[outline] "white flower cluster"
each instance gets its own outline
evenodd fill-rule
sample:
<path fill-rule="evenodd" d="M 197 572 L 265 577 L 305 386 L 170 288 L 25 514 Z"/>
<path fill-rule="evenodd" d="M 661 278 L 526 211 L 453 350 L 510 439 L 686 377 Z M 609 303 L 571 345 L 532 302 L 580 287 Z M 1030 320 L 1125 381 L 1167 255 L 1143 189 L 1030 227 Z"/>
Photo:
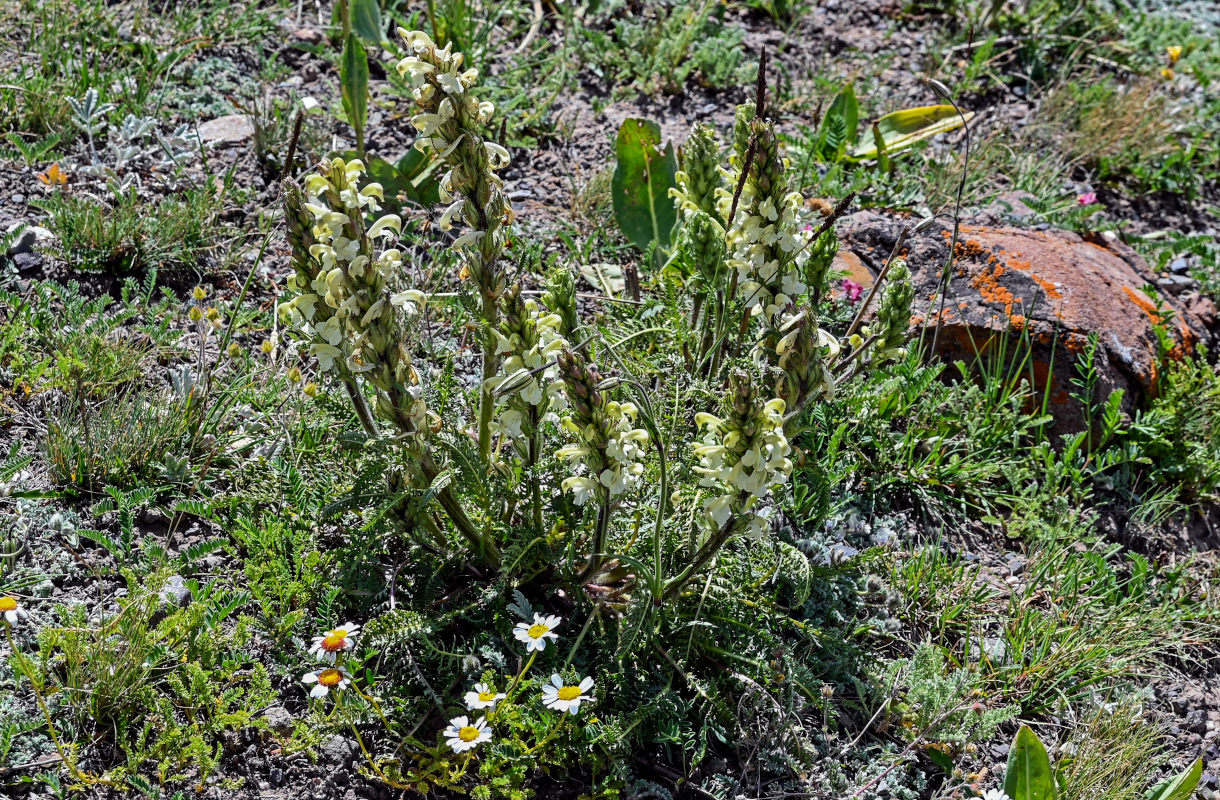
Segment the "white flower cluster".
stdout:
<path fill-rule="evenodd" d="M 746 425 L 739 425 L 707 413 L 696 414 L 696 425 L 706 429 L 701 444 L 695 445 L 694 451 L 701 461 L 694 471 L 703 476 L 699 485 L 713 489 L 715 495 L 703 503 L 709 522 L 720 528 L 736 515 L 749 515 L 747 535 L 756 538 L 765 534 L 769 527 L 769 512 L 759 508 L 760 501 L 790 478 L 793 466 L 789 456 L 791 449 L 783 429 L 784 400 L 776 398 L 766 402 Z M 749 436 L 745 430 L 754 431 Z"/>
<path fill-rule="evenodd" d="M 374 365 L 360 359 L 364 339 L 376 331 L 372 324 L 381 315 L 387 300 L 379 290 L 401 265 L 402 253 L 392 246 L 376 254 L 370 244 L 380 238 L 394 242 L 401 230 L 401 219 L 392 213 L 378 218 L 366 231 L 363 215 L 379 211 L 383 193 L 380 183 L 370 183 L 361 188 L 359 184 L 366 167 L 360 160 L 347 161 L 337 158 L 327 166 L 326 174 L 312 173 L 306 181 L 307 201 L 303 207 L 315 218 L 311 232 L 315 243 L 310 246 L 309 255 L 321 266 L 312 282 L 305 285 L 299 274 L 290 277 L 288 287 L 299 294 L 280 308 L 312 341 L 310 349 L 324 371 L 332 370 L 338 362 L 353 374 L 373 369 Z M 421 293 L 408 291 L 388 299 L 390 303 L 411 308 L 423 299 Z M 332 311 L 316 322 L 318 303 L 324 303 Z"/>
<path fill-rule="evenodd" d="M 530 298 L 522 302 L 527 318 L 524 323 L 531 329 L 533 342 L 528 345 L 518 333 L 507 334 L 497 329 L 489 330 L 496 342 L 495 355 L 503 356 L 499 375 L 484 382 L 485 387 L 507 403 L 493 422 L 493 431 L 520 438 L 523 434 L 522 425 L 526 420 L 521 405 L 542 409 L 547 415 L 543 420 L 558 421 L 554 413 L 567 407 L 563 387 L 555 357 L 568 345 L 561 333 L 562 319 L 559 314 L 552 313 Z"/>
<path fill-rule="evenodd" d="M 621 402 L 605 401 L 601 411 L 603 431 L 589 430 L 596 425 L 592 423 L 583 430 L 571 415 L 563 420 L 563 426 L 577 436 L 581 443 L 560 448 L 555 455 L 571 461 L 577 474 L 564 480 L 561 487 L 564 491 L 572 491 L 576 505 L 582 505 L 595 495 L 599 486 L 604 487 L 612 498 L 635 488 L 645 470 L 642 461 L 649 442 L 648 431 L 635 427 L 639 409 L 631 402 Z M 600 449 L 604 462 L 599 473 L 593 476 L 581 474 L 587 470 L 596 451 Z M 597 448 L 595 444 L 604 437 L 604 448 Z"/>
<path fill-rule="evenodd" d="M 471 210 L 472 181 L 486 180 L 501 189 L 504 183 L 493 171 L 507 166 L 510 159 L 508 151 L 500 145 L 474 135 L 474 129 L 489 122 L 494 112 L 494 105 L 487 101 L 479 101 L 467 92 L 478 80 L 478 69 L 463 69 L 464 54 L 451 52 L 452 42 L 439 49 L 423 31 L 408 31 L 400 28 L 399 33 L 413 54 L 402 59 L 397 66 L 399 73 L 410 80 L 414 98 L 423 111 L 412 116 L 411 122 L 421 136 L 414 142 L 417 149 L 435 154 L 452 165 L 439 181 L 444 199 L 450 203 L 441 215 L 437 226 L 446 231 Z M 486 230 L 472 229 L 459 236 L 452 245 L 457 250 L 478 244 L 486 234 Z M 483 170 L 469 152 L 471 141 L 482 147 L 488 169 Z"/>
<path fill-rule="evenodd" d="M 764 198 L 755 205 L 746 187 L 739 202 L 738 215 L 729 233 L 729 266 L 737 271 L 740 296 L 745 299 L 747 307 L 760 309 L 771 323 L 779 313 L 808 289 L 802 280 L 802 265 L 807 256 L 810 231 L 804 230 L 803 201 L 798 191 L 787 194 L 777 208 L 771 198 Z M 731 202 L 731 195 L 725 210 L 726 218 Z"/>

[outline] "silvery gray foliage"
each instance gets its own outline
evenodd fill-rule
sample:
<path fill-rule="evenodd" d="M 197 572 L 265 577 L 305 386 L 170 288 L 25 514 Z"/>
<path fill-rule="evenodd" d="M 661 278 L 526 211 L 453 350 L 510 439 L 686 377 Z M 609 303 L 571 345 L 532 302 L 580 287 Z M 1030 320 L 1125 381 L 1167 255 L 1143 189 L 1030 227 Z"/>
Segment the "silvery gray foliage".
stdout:
<path fill-rule="evenodd" d="M 72 123 L 85 133 L 90 155 L 90 164 L 79 169 L 81 174 L 104 178 L 110 191 L 118 193 L 140 184 L 138 166 L 153 166 L 163 169 L 181 165 L 183 161 L 193 156 L 197 149 L 197 139 L 191 137 L 189 125 L 181 125 L 167 135 L 161 132 L 155 119 L 128 114 L 118 127 L 110 126 L 105 116 L 116 108 L 111 104 L 100 103 L 98 91 L 91 87 L 81 98 L 65 97 L 72 110 Z M 99 151 L 98 140 L 103 133 L 107 133 L 105 145 Z"/>

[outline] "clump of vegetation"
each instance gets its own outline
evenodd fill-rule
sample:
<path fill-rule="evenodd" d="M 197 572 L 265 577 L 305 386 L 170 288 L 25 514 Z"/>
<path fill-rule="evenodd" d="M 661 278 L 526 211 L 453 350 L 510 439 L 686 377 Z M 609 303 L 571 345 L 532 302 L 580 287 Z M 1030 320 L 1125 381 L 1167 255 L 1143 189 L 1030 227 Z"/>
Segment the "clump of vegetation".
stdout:
<path fill-rule="evenodd" d="M 1207 349 L 1176 350 L 1170 301 L 1155 301 L 1156 390 L 1136 409 L 1102 385 L 1103 338 L 1084 340 L 1064 390 L 1082 412 L 1074 433 L 1054 434 L 1028 329 L 997 337 L 968 362 L 942 363 L 910 329 L 926 260 L 916 239 L 935 215 L 961 219 L 1005 189 L 1013 225 L 1122 229 L 1107 199 L 1142 191 L 1193 200 L 1191 219 L 1208 219 L 1214 180 L 1208 134 L 1215 44 L 1163 13 L 1116 14 L 1096 3 L 918 3 L 893 18 L 780 0 L 685 4 L 666 1 L 337 3 L 331 17 L 211 0 L 171 11 L 57 0 L 19 13 L 0 34 L 20 54 L 0 84 L 0 161 L 20 189 L 0 200 L 21 221 L 0 239 L 0 785 L 15 797 L 78 793 L 157 797 L 295 792 L 480 798 L 836 797 L 857 800 L 1032 800 L 1102 797 L 1190 800 L 1213 764 L 1193 760 L 1212 699 L 1191 687 L 1217 657 L 1217 574 L 1189 545 L 1207 542 L 1216 492 L 1217 379 Z M 840 248 L 840 221 L 862 204 L 915 211 L 893 252 Z M 1150 234 L 1138 243 L 1163 268 L 1214 287 L 1207 236 Z M 914 26 L 943 66 L 923 88 L 905 82 Z M 691 134 L 672 146 L 640 109 L 686 112 Z M 619 124 L 609 163 L 588 123 L 606 102 Z M 236 112 L 234 137 L 203 143 L 193 123 Z M 864 24 L 881 32 L 865 54 L 852 48 Z M 768 42 L 759 70 L 743 42 Z"/>

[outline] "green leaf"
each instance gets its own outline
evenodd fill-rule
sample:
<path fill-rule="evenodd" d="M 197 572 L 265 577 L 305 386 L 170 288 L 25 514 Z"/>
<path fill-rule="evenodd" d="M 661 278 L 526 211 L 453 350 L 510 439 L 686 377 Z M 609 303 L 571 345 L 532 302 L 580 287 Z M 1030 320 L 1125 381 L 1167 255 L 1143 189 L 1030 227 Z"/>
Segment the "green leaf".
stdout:
<path fill-rule="evenodd" d="M 397 213 L 404 206 L 427 208 L 440 203 L 440 190 L 437 172 L 439 163 L 413 147 L 394 164 L 378 157 L 365 158 L 369 176 L 383 186 L 387 212 Z M 351 151 L 343 157 L 358 158 L 359 154 Z"/>
<path fill-rule="evenodd" d="M 354 34 L 348 36 L 342 55 L 340 69 L 340 80 L 343 106 L 349 122 L 357 131 L 362 131 L 367 119 L 369 69 L 365 48 Z"/>
<path fill-rule="evenodd" d="M 379 44 L 384 38 L 381 15 L 381 11 L 378 0 L 352 0 L 350 9 L 352 30 L 370 44 Z"/>
<path fill-rule="evenodd" d="M 647 120 L 628 118 L 621 124 L 616 143 L 617 161 L 612 182 L 612 195 L 616 218 L 620 228 L 630 241 L 644 252 L 654 240 L 664 249 L 668 249 L 672 229 L 676 221 L 676 210 L 668 191 L 676 186 L 677 159 L 671 142 L 660 151 L 661 135 L 659 125 Z"/>
<path fill-rule="evenodd" d="M 880 138 L 885 150 L 892 155 L 896 152 L 910 147 L 922 140 L 960 127 L 974 117 L 973 112 L 967 112 L 963 119 L 952 105 L 943 104 L 900 110 L 883 116 L 870 128 L 862 132 L 855 148 L 850 155 L 855 159 L 868 159 L 877 157 L 879 149 L 876 137 Z"/>
<path fill-rule="evenodd" d="M 1004 790 L 1011 800 L 1057 800 L 1057 792 L 1047 752 L 1038 738 L 1029 727 L 1023 725 L 1014 739 L 1009 755 L 1005 777 Z"/>
<path fill-rule="evenodd" d="M 1192 765 L 1174 778 L 1167 779 L 1157 784 L 1145 794 L 1145 800 L 1188 800 L 1193 796 L 1202 774 L 1202 764 L 1201 759 L 1197 759 Z"/>
<path fill-rule="evenodd" d="M 848 83 L 835 97 L 822 120 L 819 137 L 821 154 L 824 160 L 839 160 L 843 156 L 847 143 L 857 140 L 859 117 L 858 104 L 852 83 Z"/>

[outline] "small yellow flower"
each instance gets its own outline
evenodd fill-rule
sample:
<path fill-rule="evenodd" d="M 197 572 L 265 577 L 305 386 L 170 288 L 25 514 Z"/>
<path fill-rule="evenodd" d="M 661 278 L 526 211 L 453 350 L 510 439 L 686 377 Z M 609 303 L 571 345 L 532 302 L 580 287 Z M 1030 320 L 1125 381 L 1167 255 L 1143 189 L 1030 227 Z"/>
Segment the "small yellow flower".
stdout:
<path fill-rule="evenodd" d="M 460 716 L 452 719 L 443 734 L 449 747 L 455 752 L 459 753 L 471 750 L 481 743 L 490 741 L 492 735 L 484 717 L 470 723 L 467 716 Z"/>
<path fill-rule="evenodd" d="M 231 358 L 236 358 L 241 355 L 242 349 L 238 343 L 234 342 L 229 345 L 227 352 Z"/>
<path fill-rule="evenodd" d="M 1183 48 L 1179 45 L 1174 45 L 1167 48 L 1167 54 L 1171 63 L 1177 63 L 1180 59 L 1183 53 Z"/>
<path fill-rule="evenodd" d="M 497 693 L 485 683 L 476 683 L 471 691 L 466 693 L 464 699 L 468 709 L 473 710 L 489 708 L 494 708 L 497 702 L 507 696 L 503 693 Z"/>
<path fill-rule="evenodd" d="M 206 311 L 204 315 L 208 320 L 213 321 L 218 320 L 220 316 L 220 312 L 214 307 L 209 307 Z"/>
<path fill-rule="evenodd" d="M 261 345 L 261 351 L 265 354 L 270 354 L 273 349 L 273 345 L 270 339 L 262 341 L 264 342 Z"/>
<path fill-rule="evenodd" d="M 307 673 L 302 677 L 302 682 L 308 684 L 316 684 L 310 692 L 311 698 L 319 698 L 325 696 L 332 689 L 339 691 L 346 689 L 352 679 L 350 672 L 342 666 L 338 666 Z"/>
<path fill-rule="evenodd" d="M 585 677 L 574 685 L 565 685 L 560 675 L 554 673 L 551 680 L 551 684 L 543 687 L 543 703 L 545 707 L 564 713 L 577 714 L 581 703 L 591 701 L 592 697 L 586 694 L 594 685 L 594 679 L 590 677 Z"/>
<path fill-rule="evenodd" d="M 303 392 L 306 396 L 311 398 L 317 395 L 318 389 L 317 385 L 313 382 L 308 382 L 303 388 Z"/>
<path fill-rule="evenodd" d="M 196 307 L 190 307 L 188 314 L 188 318 L 193 322 L 197 322 L 202 319 L 203 313 L 200 308 Z"/>
<path fill-rule="evenodd" d="M 192 292 L 192 296 L 196 301 L 200 301 L 204 300 L 207 296 L 207 291 L 200 284 L 194 288 Z"/>
<path fill-rule="evenodd" d="M 338 653 L 353 649 L 355 645 L 354 638 L 359 632 L 361 626 L 349 622 L 338 628 L 327 631 L 322 635 L 314 638 L 311 646 L 310 653 L 334 665 Z"/>
<path fill-rule="evenodd" d="M 1162 69 L 1160 73 L 1162 77 L 1166 80 L 1174 80 L 1175 74 L 1173 70 L 1167 67 Z"/>
<path fill-rule="evenodd" d="M 303 378 L 300 369 L 296 367 L 292 367 L 288 371 L 286 376 L 290 383 L 296 384 L 301 382 Z"/>
<path fill-rule="evenodd" d="M 514 635 L 516 639 L 527 644 L 527 652 L 544 650 L 547 644 L 547 638 L 558 640 L 558 635 L 552 630 L 560 625 L 562 620 L 557 616 L 544 616 L 536 613 L 532 624 L 525 622 L 518 623 L 514 629 Z"/>

